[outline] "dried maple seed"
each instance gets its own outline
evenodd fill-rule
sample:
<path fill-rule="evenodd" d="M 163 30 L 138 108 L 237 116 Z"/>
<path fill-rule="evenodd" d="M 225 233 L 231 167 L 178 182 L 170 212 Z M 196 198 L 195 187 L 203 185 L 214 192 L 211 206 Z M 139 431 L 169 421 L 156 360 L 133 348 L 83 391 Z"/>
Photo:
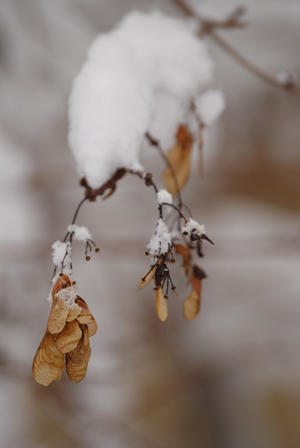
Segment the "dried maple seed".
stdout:
<path fill-rule="evenodd" d="M 140 290 L 146 287 L 153 279 L 155 274 L 156 268 L 157 267 L 153 267 L 151 270 L 144 273 L 139 282 L 138 289 L 139 287 L 139 291 Z"/>
<path fill-rule="evenodd" d="M 164 322 L 167 318 L 168 314 L 168 310 L 166 298 L 164 296 L 161 286 L 157 286 L 155 291 L 156 303 L 156 308 L 159 319 Z"/>
<path fill-rule="evenodd" d="M 36 381 L 41 385 L 48 386 L 52 381 L 60 379 L 64 368 L 65 362 L 65 355 L 59 352 L 56 346 L 57 335 L 51 335 L 47 329 L 45 334 L 39 346 L 33 361 L 32 369 L 33 375 Z"/>
<path fill-rule="evenodd" d="M 201 302 L 201 287 L 199 292 L 194 289 L 192 290 L 191 295 L 187 297 L 183 303 L 183 312 L 184 318 L 188 320 L 192 320 L 196 318 L 200 310 Z"/>
<path fill-rule="evenodd" d="M 66 359 L 66 368 L 68 377 L 74 382 L 79 382 L 84 379 L 86 373 L 89 360 L 91 352 L 89 341 L 89 332 L 87 326 L 83 325 L 82 330 L 83 334 L 76 348 L 72 351 L 67 354 Z"/>
<path fill-rule="evenodd" d="M 71 322 L 75 320 L 80 314 L 81 313 L 81 309 L 76 303 L 75 306 L 73 308 L 69 309 L 68 314 L 66 320 L 66 322 Z"/>
<path fill-rule="evenodd" d="M 57 297 L 57 294 L 64 288 L 68 287 L 72 285 L 72 283 L 68 276 L 64 274 L 63 276 L 58 278 L 56 283 L 53 288 L 52 293 L 52 304 L 51 311 L 49 316 L 47 325 L 48 331 L 52 334 L 59 333 L 64 328 L 67 317 L 69 313 L 69 309 L 66 306 L 65 300 Z"/>
<path fill-rule="evenodd" d="M 76 303 L 80 306 L 81 310 L 81 312 L 77 319 L 80 324 L 86 325 L 88 326 L 89 336 L 93 336 L 97 331 L 97 325 L 96 321 L 94 317 L 90 311 L 86 303 L 81 297 L 77 296 L 76 300 L 75 298 Z"/>
<path fill-rule="evenodd" d="M 192 291 L 190 295 L 186 298 L 183 304 L 183 314 L 185 319 L 190 320 L 195 319 L 198 314 L 200 310 L 201 303 L 202 281 L 206 276 L 205 272 L 200 268 L 196 266 L 193 266 L 192 272 L 189 280 L 192 286 Z"/>
<path fill-rule="evenodd" d="M 190 174 L 191 162 L 191 152 L 193 140 L 191 135 L 187 127 L 183 125 L 180 125 L 177 130 L 176 139 L 177 141 L 175 145 L 167 152 L 166 156 L 169 162 L 173 169 L 167 166 L 164 171 L 163 176 L 164 182 L 167 190 L 174 196 L 178 194 L 178 189 L 181 190 L 185 185 L 188 179 Z"/>
<path fill-rule="evenodd" d="M 58 335 L 56 343 L 57 349 L 60 353 L 67 353 L 75 349 L 78 343 L 82 336 L 82 331 L 78 321 L 74 319 L 74 321 L 67 323 L 62 331 Z"/>

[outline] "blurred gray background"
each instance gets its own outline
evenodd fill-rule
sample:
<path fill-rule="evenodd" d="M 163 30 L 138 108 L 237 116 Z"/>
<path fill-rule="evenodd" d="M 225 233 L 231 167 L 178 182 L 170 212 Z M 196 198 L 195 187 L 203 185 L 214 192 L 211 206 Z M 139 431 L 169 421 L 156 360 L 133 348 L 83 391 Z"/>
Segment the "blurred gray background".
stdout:
<path fill-rule="evenodd" d="M 171 270 L 180 297 L 169 298 L 169 319 L 163 324 L 157 319 L 152 288 L 137 292 L 137 282 L 150 263 L 143 253 L 154 228 L 157 214 L 153 193 L 141 186 L 139 179 L 124 178 L 115 195 L 106 201 L 84 204 L 77 224 L 88 226 L 102 253 L 85 262 L 82 245 L 74 248 L 74 264 L 81 295 L 88 303 L 98 322 L 98 332 L 91 340 L 92 354 L 86 378 L 82 383 L 72 384 L 64 374 L 62 381 L 46 388 L 34 382 L 31 372 L 31 363 L 45 329 L 49 311 L 48 296 L 52 274 L 51 243 L 62 238 L 83 193 L 67 143 L 67 103 L 73 79 L 80 69 L 90 42 L 98 33 L 109 31 L 123 15 L 136 8 L 146 11 L 158 8 L 172 15 L 180 15 L 179 10 L 168 0 L 0 0 L 0 198 L 1 202 L 0 243 L 1 302 L 0 309 L 0 446 L 4 448 L 170 448 L 300 448 L 300 152 L 300 97 L 271 87 L 244 70 L 207 39 L 216 67 L 216 86 L 222 88 L 228 105 L 221 118 L 204 136 L 204 180 L 199 174 L 197 163 L 182 196 L 198 221 L 204 223 L 216 246 L 204 245 L 205 258 L 199 262 L 209 276 L 204 283 L 202 309 L 199 317 L 193 322 L 183 321 L 181 305 L 190 290 L 178 265 Z M 244 2 L 250 23 L 247 29 L 221 32 L 225 39 L 259 65 L 274 74 L 285 68 L 300 74 L 300 0 L 249 0 Z M 237 4 L 230 0 L 194 1 L 195 6 L 225 16 Z M 163 166 L 152 148 L 145 152 L 143 162 L 159 179 Z"/>

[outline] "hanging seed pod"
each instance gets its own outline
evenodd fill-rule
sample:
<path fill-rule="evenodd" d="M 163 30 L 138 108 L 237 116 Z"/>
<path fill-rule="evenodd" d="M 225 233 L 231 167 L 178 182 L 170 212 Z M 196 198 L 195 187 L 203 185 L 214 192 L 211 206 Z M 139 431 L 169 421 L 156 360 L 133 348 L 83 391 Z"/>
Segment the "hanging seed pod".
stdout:
<path fill-rule="evenodd" d="M 78 305 L 81 309 L 81 312 L 77 319 L 80 324 L 83 324 L 88 326 L 89 334 L 90 337 L 94 335 L 97 331 L 97 325 L 96 321 L 94 317 L 90 311 L 86 303 L 81 297 L 77 296 L 75 300 Z"/>
<path fill-rule="evenodd" d="M 180 191 L 185 185 L 188 179 L 190 174 L 191 164 L 191 152 L 193 140 L 188 128 L 181 124 L 178 128 L 176 136 L 177 142 L 167 153 L 166 156 L 169 162 L 173 169 L 171 169 L 168 165 L 165 169 L 163 173 L 163 178 L 166 189 L 175 197 L 178 193 L 178 189 Z M 173 178 L 175 173 L 176 178 L 177 179 Z"/>
<path fill-rule="evenodd" d="M 168 311 L 167 302 L 164 296 L 163 291 L 161 286 L 157 286 L 155 289 L 156 304 L 156 308 L 159 319 L 164 322 L 167 318 L 168 314 Z"/>
<path fill-rule="evenodd" d="M 74 319 L 74 321 L 67 323 L 64 328 L 59 334 L 56 342 L 57 350 L 61 353 L 67 353 L 75 349 L 79 342 L 82 336 L 82 331 L 78 321 Z"/>
<path fill-rule="evenodd" d="M 48 386 L 52 381 L 60 379 L 64 368 L 65 362 L 65 355 L 59 352 L 56 346 L 57 335 L 51 335 L 47 329 L 45 334 L 39 346 L 33 361 L 32 369 L 33 375 L 36 381 L 41 385 Z"/>
<path fill-rule="evenodd" d="M 185 300 L 183 304 L 183 310 L 184 318 L 188 320 L 192 320 L 196 318 L 200 310 L 201 302 L 201 288 L 199 292 L 193 289 L 191 293 Z"/>
<path fill-rule="evenodd" d="M 193 269 L 189 280 L 192 286 L 192 290 L 191 294 L 187 297 L 183 303 L 183 312 L 184 318 L 188 320 L 192 320 L 196 318 L 200 310 L 201 303 L 202 281 L 206 276 L 205 272 L 197 266 L 193 266 Z"/>
<path fill-rule="evenodd" d="M 52 290 L 52 304 L 51 311 L 49 316 L 47 325 L 48 331 L 52 334 L 59 333 L 64 328 L 66 320 L 70 310 L 66 307 L 66 303 L 64 299 L 61 299 L 56 296 L 62 289 L 71 286 L 72 282 L 68 276 L 64 274 L 60 277 L 58 279 Z"/>
<path fill-rule="evenodd" d="M 79 382 L 85 378 L 86 372 L 91 352 L 89 341 L 89 332 L 87 326 L 83 324 L 82 329 L 83 334 L 77 346 L 73 351 L 69 352 L 66 356 L 66 368 L 68 377 L 74 382 Z"/>

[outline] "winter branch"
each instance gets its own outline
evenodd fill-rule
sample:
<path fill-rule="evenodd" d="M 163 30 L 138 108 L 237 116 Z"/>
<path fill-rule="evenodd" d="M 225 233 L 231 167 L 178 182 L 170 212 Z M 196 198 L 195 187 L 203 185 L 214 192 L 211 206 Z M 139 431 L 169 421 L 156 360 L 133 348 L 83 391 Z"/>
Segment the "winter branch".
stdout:
<path fill-rule="evenodd" d="M 182 12 L 191 17 L 198 19 L 200 27 L 198 34 L 200 36 L 207 35 L 215 43 L 234 59 L 238 63 L 251 73 L 273 86 L 282 90 L 289 91 L 299 95 L 300 93 L 300 87 L 296 76 L 288 71 L 279 72 L 277 76 L 273 76 L 254 64 L 229 44 L 216 32 L 216 28 L 222 29 L 231 28 L 240 28 L 246 25 L 244 22 L 240 22 L 240 18 L 244 14 L 245 10 L 244 8 L 237 8 L 230 14 L 228 18 L 221 21 L 215 21 L 206 19 L 202 17 L 184 0 L 172 0 L 181 10 Z"/>

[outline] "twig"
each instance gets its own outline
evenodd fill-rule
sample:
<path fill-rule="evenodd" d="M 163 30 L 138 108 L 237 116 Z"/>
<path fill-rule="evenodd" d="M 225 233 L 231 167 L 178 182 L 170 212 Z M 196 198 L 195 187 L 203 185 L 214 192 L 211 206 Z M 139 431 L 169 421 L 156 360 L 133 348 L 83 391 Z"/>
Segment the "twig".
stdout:
<path fill-rule="evenodd" d="M 199 36 L 205 33 L 209 37 L 228 54 L 231 56 L 241 65 L 256 76 L 274 86 L 283 90 L 293 92 L 299 95 L 300 93 L 300 87 L 294 82 L 282 82 L 255 65 L 236 50 L 215 32 L 215 28 L 222 28 L 231 27 L 241 26 L 241 24 L 238 20 L 243 10 L 238 9 L 230 15 L 228 19 L 220 22 L 207 20 L 202 17 L 197 13 L 194 10 L 185 0 L 172 0 L 187 16 L 197 18 L 201 24 L 201 28 L 199 32 Z"/>
<path fill-rule="evenodd" d="M 180 217 L 180 218 L 184 219 L 185 223 L 188 221 L 185 217 L 177 207 L 170 203 L 162 203 L 161 206 L 170 206 L 174 208 L 178 213 Z"/>
<path fill-rule="evenodd" d="M 156 147 L 160 155 L 168 166 L 171 172 L 176 186 L 176 190 L 179 204 L 178 205 L 180 210 L 181 210 L 183 203 L 182 205 L 182 200 L 179 186 L 177 177 L 174 169 L 168 158 L 166 156 L 163 150 L 160 145 L 159 141 L 152 136 L 148 131 L 145 135 L 148 140 L 152 146 Z"/>
<path fill-rule="evenodd" d="M 230 55 L 241 65 L 256 76 L 274 86 L 283 90 L 288 90 L 300 95 L 300 87 L 294 84 L 287 83 L 285 84 L 279 81 L 274 77 L 255 65 L 238 52 L 214 31 L 209 31 L 208 35 L 211 39 L 225 51 Z"/>

